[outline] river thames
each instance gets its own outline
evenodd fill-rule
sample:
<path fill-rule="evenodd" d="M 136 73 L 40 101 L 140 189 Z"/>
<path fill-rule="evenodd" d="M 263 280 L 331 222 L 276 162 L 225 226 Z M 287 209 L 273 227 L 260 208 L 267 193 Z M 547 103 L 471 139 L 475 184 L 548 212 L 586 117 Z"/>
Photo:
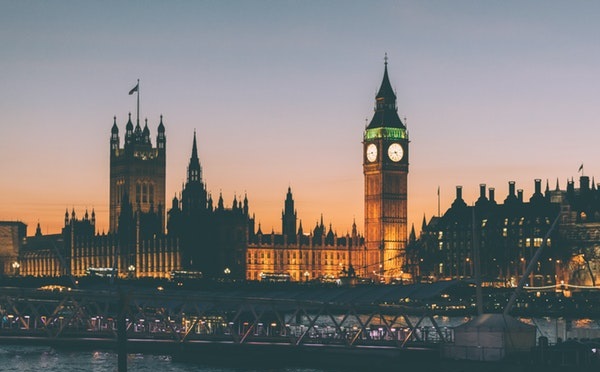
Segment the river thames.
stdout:
<path fill-rule="evenodd" d="M 0 371 L 39 372 L 84 372 L 117 372 L 117 354 L 113 352 L 101 351 L 76 351 L 58 350 L 50 347 L 38 346 L 0 345 Z M 168 356 L 137 354 L 128 354 L 128 372 L 154 371 L 169 372 L 251 372 L 256 371 L 267 372 L 271 371 L 294 372 L 325 372 L 338 371 L 335 369 L 322 369 L 293 367 L 261 368 L 229 367 L 180 362 L 175 361 Z"/>
<path fill-rule="evenodd" d="M 85 371 L 100 372 L 117 371 L 117 352 L 102 350 L 71 350 L 46 346 L 32 346 L 0 344 L 0 371 L 63 372 Z M 183 362 L 168 355 L 136 354 L 128 354 L 128 371 L 154 371 L 177 372 L 197 371 L 202 372 L 264 372 L 276 371 L 291 372 L 338 372 L 350 370 L 348 364 L 336 363 L 325 366 L 321 364 L 309 364 L 298 366 L 281 359 L 281 355 L 270 355 L 261 359 L 244 360 L 241 356 L 226 354 L 221 361 L 213 355 L 210 362 L 205 363 L 201 357 L 196 358 L 196 362 Z M 597 338 L 600 334 L 600 320 L 582 319 L 572 320 L 545 318 L 520 318 L 525 322 L 537 327 L 537 337 L 546 336 L 551 343 L 576 335 L 580 338 Z M 421 372 L 440 371 L 457 371 L 464 370 L 463 366 L 449 366 L 444 363 L 432 364 L 422 360 L 418 366 Z M 470 317 L 450 317 L 438 316 L 437 320 L 441 325 L 453 327 L 467 321 Z M 510 370 L 514 372 L 518 369 L 499 366 L 495 371 Z M 361 368 L 355 366 L 354 371 L 364 370 L 364 363 Z"/>

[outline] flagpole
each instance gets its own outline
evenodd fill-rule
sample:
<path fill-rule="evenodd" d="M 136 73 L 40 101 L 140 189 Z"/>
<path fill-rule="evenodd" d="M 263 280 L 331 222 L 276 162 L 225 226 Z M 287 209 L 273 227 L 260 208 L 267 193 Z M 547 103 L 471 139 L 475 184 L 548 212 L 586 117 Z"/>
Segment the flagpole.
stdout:
<path fill-rule="evenodd" d="M 139 79 L 137 79 L 137 113 L 137 122 L 138 126 L 140 122 L 139 119 L 139 115 L 140 99 L 139 100 L 140 92 L 139 83 Z"/>
<path fill-rule="evenodd" d="M 440 187 L 438 186 L 437 194 L 438 204 L 438 217 L 440 217 Z"/>

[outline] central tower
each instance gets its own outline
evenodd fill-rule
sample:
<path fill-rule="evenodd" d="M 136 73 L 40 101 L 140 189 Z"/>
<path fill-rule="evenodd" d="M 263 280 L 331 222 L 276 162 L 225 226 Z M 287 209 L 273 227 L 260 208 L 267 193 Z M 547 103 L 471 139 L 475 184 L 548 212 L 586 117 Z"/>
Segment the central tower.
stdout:
<path fill-rule="evenodd" d="M 374 116 L 364 132 L 363 151 L 363 167 L 365 186 L 365 235 L 367 274 L 375 276 L 387 282 L 394 278 L 401 277 L 407 240 L 407 187 L 409 143 L 406 127 L 399 118 L 396 105 L 396 96 L 391 86 L 388 76 L 386 55 L 383 79 L 376 97 Z"/>

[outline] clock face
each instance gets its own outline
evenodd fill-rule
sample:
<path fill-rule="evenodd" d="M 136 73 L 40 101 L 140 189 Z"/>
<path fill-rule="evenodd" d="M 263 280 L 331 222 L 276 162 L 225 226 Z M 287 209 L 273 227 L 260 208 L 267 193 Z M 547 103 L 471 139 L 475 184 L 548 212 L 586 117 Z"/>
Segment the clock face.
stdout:
<path fill-rule="evenodd" d="M 389 146 L 388 151 L 388 155 L 391 160 L 395 162 L 396 162 L 400 161 L 403 157 L 404 153 L 404 151 L 402 147 L 399 143 L 394 143 Z"/>
<path fill-rule="evenodd" d="M 377 156 L 377 148 L 375 144 L 369 144 L 366 151 L 366 155 L 367 159 L 369 162 L 373 162 L 376 160 Z"/>

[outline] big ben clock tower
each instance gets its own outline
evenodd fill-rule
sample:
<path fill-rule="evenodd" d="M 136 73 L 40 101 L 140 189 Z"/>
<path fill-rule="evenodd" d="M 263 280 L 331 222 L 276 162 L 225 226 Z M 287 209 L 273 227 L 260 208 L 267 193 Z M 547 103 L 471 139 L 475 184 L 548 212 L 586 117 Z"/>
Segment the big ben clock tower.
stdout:
<path fill-rule="evenodd" d="M 364 132 L 363 151 L 363 168 L 365 184 L 365 235 L 367 274 L 387 282 L 402 275 L 407 237 L 407 187 L 409 144 L 407 129 L 398 116 L 396 104 L 396 96 L 391 86 L 388 76 L 386 55 L 383 79 L 376 97 L 374 116 Z"/>

